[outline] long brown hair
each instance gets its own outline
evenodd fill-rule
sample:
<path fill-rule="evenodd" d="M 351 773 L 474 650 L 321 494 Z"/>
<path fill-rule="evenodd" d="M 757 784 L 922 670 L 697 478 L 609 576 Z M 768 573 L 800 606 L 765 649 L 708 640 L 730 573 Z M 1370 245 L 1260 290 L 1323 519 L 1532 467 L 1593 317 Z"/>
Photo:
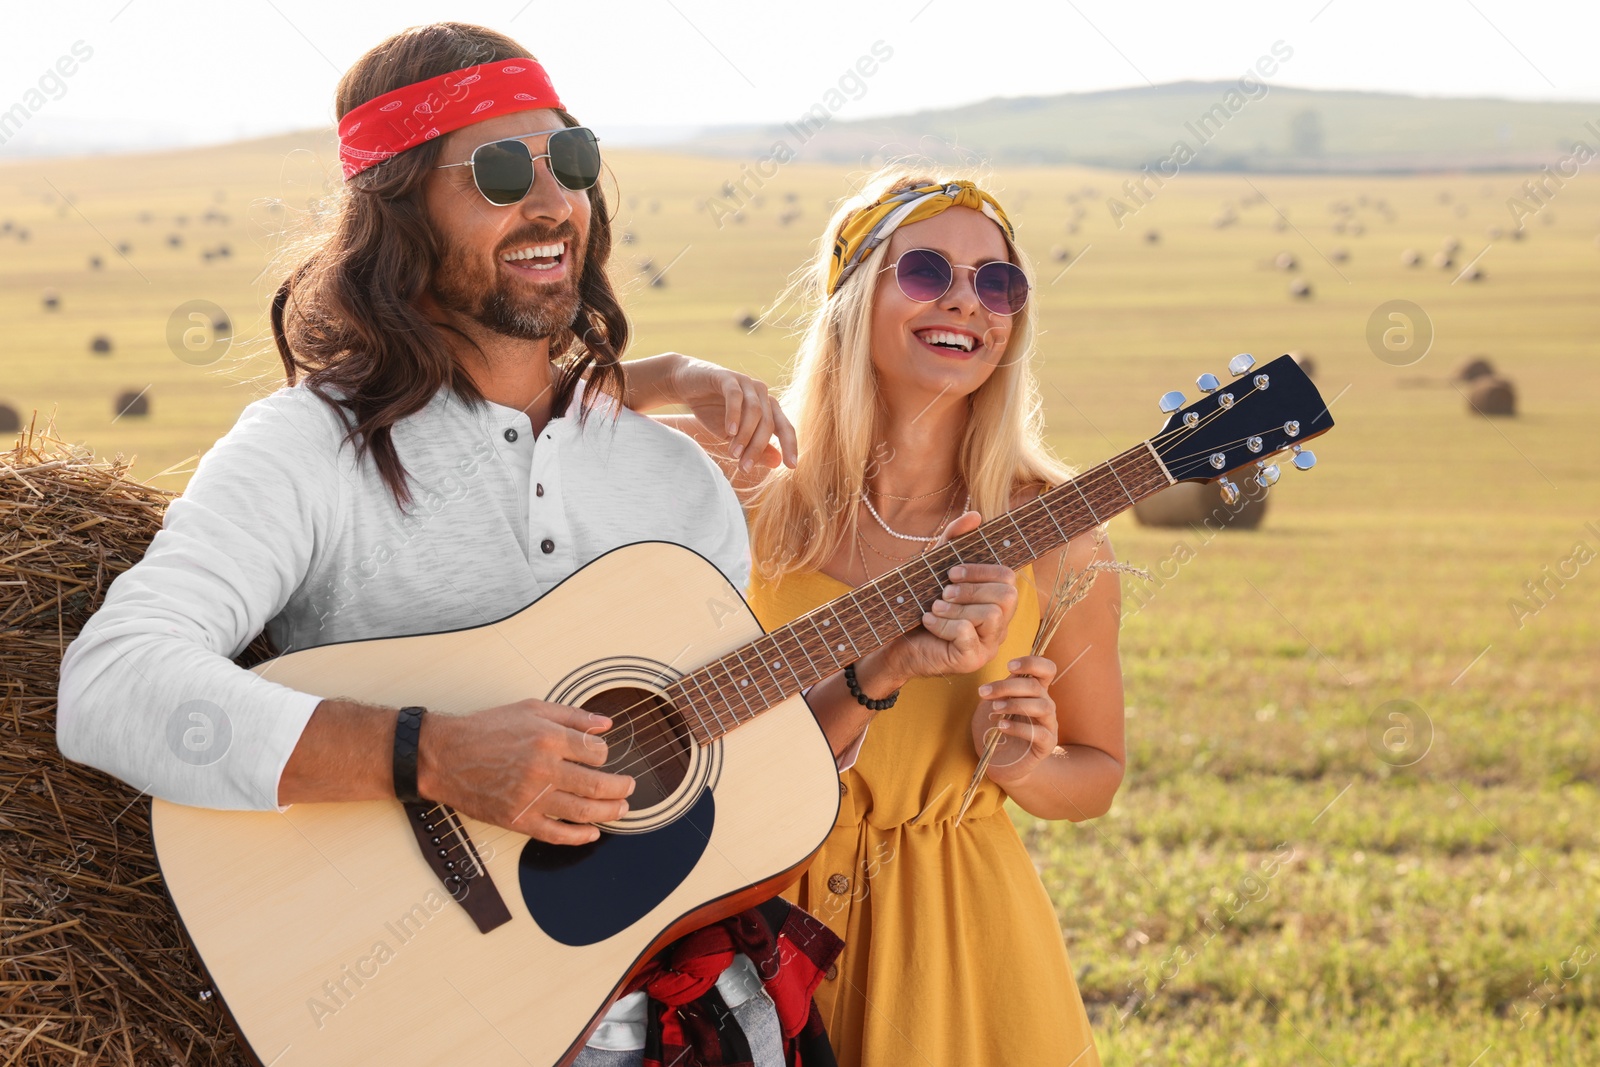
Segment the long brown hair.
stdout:
<path fill-rule="evenodd" d="M 470 406 L 484 404 L 481 392 L 453 358 L 443 332 L 466 336 L 450 325 L 429 320 L 416 304 L 429 290 L 441 260 L 441 245 L 428 221 L 422 187 L 438 156 L 438 139 L 432 139 L 358 175 L 337 193 L 330 226 L 309 241 L 303 258 L 278 289 L 271 306 L 272 333 L 290 386 L 304 371 L 307 386 L 344 418 L 358 461 L 369 448 L 381 476 L 402 509 L 413 499 L 390 432 L 395 422 L 425 407 L 444 384 Z M 583 373 L 590 372 L 580 419 L 605 395 L 621 399 L 624 385 L 621 357 L 631 330 L 605 270 L 611 250 L 610 214 L 599 183 L 589 190 L 591 213 L 584 265 L 578 282 L 579 312 L 573 324 L 549 339 L 554 374 L 553 411 L 564 412 Z M 469 24 L 445 22 L 403 30 L 364 54 L 341 79 L 336 92 L 336 113 L 341 117 L 364 102 L 407 85 L 478 64 L 513 58 L 534 58 L 526 48 L 498 32 Z M 565 126 L 580 125 L 570 113 L 556 110 Z"/>

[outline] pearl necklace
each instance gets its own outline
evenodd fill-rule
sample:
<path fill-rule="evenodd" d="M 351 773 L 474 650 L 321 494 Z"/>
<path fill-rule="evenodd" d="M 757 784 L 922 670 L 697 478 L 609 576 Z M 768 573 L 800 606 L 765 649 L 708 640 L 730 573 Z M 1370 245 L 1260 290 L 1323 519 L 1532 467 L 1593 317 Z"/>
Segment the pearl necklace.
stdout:
<path fill-rule="evenodd" d="M 895 530 L 887 524 L 871 503 L 869 498 L 865 492 L 861 495 L 861 501 L 883 530 L 892 536 L 902 540 L 925 543 L 932 543 L 938 539 L 938 533 L 932 536 L 922 536 L 906 534 Z M 962 513 L 970 509 L 971 496 L 968 490 L 965 504 Z"/>

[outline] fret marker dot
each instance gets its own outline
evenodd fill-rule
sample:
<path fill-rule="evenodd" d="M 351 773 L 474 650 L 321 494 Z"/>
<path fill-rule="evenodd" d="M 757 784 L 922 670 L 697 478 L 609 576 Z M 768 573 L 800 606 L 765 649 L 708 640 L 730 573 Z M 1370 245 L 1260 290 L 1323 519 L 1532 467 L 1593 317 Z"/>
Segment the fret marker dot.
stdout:
<path fill-rule="evenodd" d="M 836 647 L 838 651 L 844 651 L 845 647 L 844 643 L 839 643 Z"/>
<path fill-rule="evenodd" d="M 1002 542 L 1003 546 L 1009 548 L 1011 545 L 1011 541 L 1008 539 Z"/>
<path fill-rule="evenodd" d="M 748 679 L 741 679 L 739 683 L 741 687 L 748 686 Z"/>
<path fill-rule="evenodd" d="M 896 604 L 904 604 L 904 596 L 896 596 Z"/>

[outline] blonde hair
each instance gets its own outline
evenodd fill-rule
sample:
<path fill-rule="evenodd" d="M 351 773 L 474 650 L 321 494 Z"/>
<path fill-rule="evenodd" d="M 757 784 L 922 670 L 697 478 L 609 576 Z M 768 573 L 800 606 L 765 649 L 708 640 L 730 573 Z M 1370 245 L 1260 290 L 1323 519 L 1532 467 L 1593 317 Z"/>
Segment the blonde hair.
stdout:
<path fill-rule="evenodd" d="M 844 199 L 829 221 L 813 260 L 796 273 L 784 295 L 803 306 L 797 357 L 779 399 L 796 428 L 800 455 L 798 469 L 777 468 L 744 495 L 750 517 L 752 554 L 757 572 L 769 582 L 795 571 L 820 569 L 856 531 L 858 510 L 854 507 L 874 466 L 889 461 L 877 444 L 886 410 L 871 357 L 871 328 L 878 275 L 888 256 L 889 241 L 879 245 L 832 298 L 825 294 L 834 239 L 851 216 L 888 194 L 921 185 L 954 180 L 951 175 L 898 165 L 883 168 L 870 176 L 856 195 Z M 1044 443 L 1042 398 L 1031 364 L 1034 352 L 1036 300 L 1031 299 L 1014 321 L 1006 350 L 991 376 L 968 397 L 968 416 L 957 454 L 958 471 L 971 493 L 972 505 L 986 520 L 1009 510 L 1014 492 L 1025 486 L 1058 484 L 1076 473 L 1051 454 Z M 1001 230 L 1010 258 L 1033 280 L 1029 259 Z"/>

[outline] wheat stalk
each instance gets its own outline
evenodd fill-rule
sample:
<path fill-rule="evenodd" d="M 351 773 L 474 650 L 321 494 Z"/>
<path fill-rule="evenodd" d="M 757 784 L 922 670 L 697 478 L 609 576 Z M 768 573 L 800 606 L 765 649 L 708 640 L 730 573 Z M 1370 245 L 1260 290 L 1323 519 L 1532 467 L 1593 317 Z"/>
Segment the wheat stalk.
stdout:
<path fill-rule="evenodd" d="M 1032 644 L 1030 655 L 1039 657 L 1050 643 L 1069 610 L 1087 596 L 1099 574 L 1103 572 L 1129 573 L 1149 578 L 1148 573 L 1137 567 L 1126 563 L 1093 560 L 1081 571 L 1065 569 L 1066 556 L 1064 551 L 1059 560 L 1050 596 L 1040 614 L 1040 624 Z M 1005 735 L 997 724 L 987 731 L 986 746 L 962 798 L 955 821 L 957 827 L 971 804 L 993 757 Z M 1097 549 L 1106 539 L 1105 527 L 1095 529 L 1094 538 Z M 1016 721 L 1004 715 L 1006 721 Z"/>

